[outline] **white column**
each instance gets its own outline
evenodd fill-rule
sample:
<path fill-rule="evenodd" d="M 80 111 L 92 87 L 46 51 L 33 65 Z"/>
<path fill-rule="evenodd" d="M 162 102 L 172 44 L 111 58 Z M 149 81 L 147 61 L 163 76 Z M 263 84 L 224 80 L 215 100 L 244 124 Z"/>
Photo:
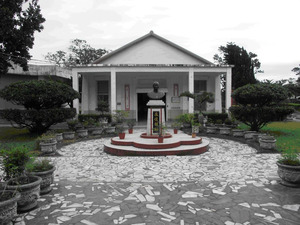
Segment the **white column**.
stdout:
<path fill-rule="evenodd" d="M 226 77 L 226 95 L 225 102 L 226 100 L 225 104 L 226 112 L 228 112 L 228 111 L 231 106 L 231 99 L 232 83 L 232 77 L 231 68 L 227 68 Z"/>
<path fill-rule="evenodd" d="M 89 100 L 88 83 L 88 79 L 86 75 L 82 75 L 82 89 L 81 106 L 81 112 L 84 113 L 88 113 L 89 109 Z"/>
<path fill-rule="evenodd" d="M 189 72 L 188 83 L 189 87 L 188 85 L 189 91 L 190 93 L 194 93 L 194 72 L 193 68 L 189 68 Z M 194 111 L 194 99 L 190 98 L 189 99 L 189 104 L 188 111 L 189 113 L 193 113 Z"/>
<path fill-rule="evenodd" d="M 78 74 L 78 72 L 74 69 L 72 69 L 72 86 L 74 90 L 79 92 Z M 76 113 L 79 114 L 79 99 L 74 99 L 73 102 L 73 108 L 77 109 L 76 110 Z"/>
<path fill-rule="evenodd" d="M 215 78 L 215 112 L 219 112 L 220 113 L 222 112 L 221 95 L 221 82 L 220 75 L 217 75 Z"/>
<path fill-rule="evenodd" d="M 110 95 L 111 99 L 111 104 L 110 109 L 113 114 L 116 109 L 116 73 L 115 68 L 112 68 L 111 71 L 111 75 L 110 79 L 111 83 L 110 91 L 111 97 Z"/>

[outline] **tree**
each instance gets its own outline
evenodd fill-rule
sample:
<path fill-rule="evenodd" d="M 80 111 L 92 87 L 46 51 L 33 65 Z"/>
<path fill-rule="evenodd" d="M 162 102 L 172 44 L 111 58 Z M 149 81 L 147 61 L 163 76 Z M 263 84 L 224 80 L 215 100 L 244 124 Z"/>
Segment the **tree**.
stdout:
<path fill-rule="evenodd" d="M 16 123 L 19 128 L 28 128 L 30 132 L 41 134 L 48 130 L 50 126 L 64 121 L 69 118 L 73 118 L 76 114 L 75 109 L 69 108 L 61 108 L 62 105 L 66 103 L 70 105 L 73 100 L 79 97 L 79 93 L 74 90 L 69 86 L 63 83 L 49 80 L 33 80 L 25 82 L 23 81 L 11 84 L 0 91 L 0 97 L 17 105 L 23 105 L 26 110 L 14 109 L 7 109 L 0 111 L 0 117 L 4 118 L 12 123 Z"/>
<path fill-rule="evenodd" d="M 45 20 L 41 14 L 40 6 L 38 4 L 38 0 L 0 0 L 0 17 L 1 21 L 0 26 L 0 74 L 7 74 L 8 68 L 12 66 L 11 62 L 20 65 L 24 70 L 28 70 L 28 66 L 27 63 L 31 56 L 29 53 L 29 49 L 33 48 L 34 40 L 34 32 L 36 31 L 40 32 L 43 28 L 42 24 Z M 26 9 L 25 3 L 29 3 L 28 5 Z"/>
<path fill-rule="evenodd" d="M 288 93 L 287 89 L 279 85 L 275 84 L 261 83 L 256 84 L 249 84 L 244 86 L 237 89 L 233 92 L 232 96 L 238 104 L 229 108 L 234 118 L 241 121 L 247 125 L 250 126 L 250 130 L 257 131 L 270 122 L 278 120 L 283 120 L 285 117 L 293 112 L 293 107 L 287 106 L 284 102 L 288 97 Z"/>
<path fill-rule="evenodd" d="M 235 66 L 232 69 L 232 89 L 236 89 L 247 84 L 254 84 L 257 82 L 255 78 L 255 74 L 262 71 L 259 70 L 261 64 L 257 58 L 256 59 L 257 55 L 251 52 L 248 53 L 243 47 L 240 47 L 235 44 L 231 42 L 224 46 L 220 46 L 219 49 L 220 55 L 216 54 L 214 55 L 214 59 L 216 63 L 222 65 L 226 64 Z M 223 84 L 222 86 L 224 87 L 225 79 L 222 75 L 221 80 Z"/>
<path fill-rule="evenodd" d="M 291 70 L 297 74 L 295 75 L 300 75 L 300 64 L 299 63 L 299 67 L 295 67 Z M 300 85 L 300 76 L 299 76 L 297 80 L 297 81 Z"/>
<path fill-rule="evenodd" d="M 49 51 L 45 57 L 46 60 L 49 60 L 55 63 L 56 65 L 66 67 L 70 67 L 78 65 L 86 65 L 91 63 L 105 54 L 109 52 L 108 50 L 104 49 L 96 49 L 90 46 L 87 42 L 88 41 L 77 39 L 71 40 L 71 44 L 68 49 L 69 51 L 68 53 L 60 50 L 55 53 L 50 53 Z"/>

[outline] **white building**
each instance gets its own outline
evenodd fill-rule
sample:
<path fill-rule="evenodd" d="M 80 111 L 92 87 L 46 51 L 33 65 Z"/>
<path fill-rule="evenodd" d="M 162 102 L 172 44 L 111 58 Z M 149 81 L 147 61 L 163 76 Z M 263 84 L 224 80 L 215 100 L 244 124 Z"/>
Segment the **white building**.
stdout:
<path fill-rule="evenodd" d="M 92 64 L 87 66 L 79 66 L 72 69 L 73 87 L 75 90 L 79 90 L 78 77 L 82 75 L 82 88 L 81 113 L 96 113 L 98 99 L 102 99 L 108 101 L 111 111 L 118 110 L 126 110 L 130 112 L 130 117 L 140 121 L 146 119 L 147 111 L 146 104 L 148 101 L 147 93 L 152 90 L 152 83 L 157 80 L 160 84 L 160 90 L 166 93 L 164 100 L 166 104 L 166 120 L 174 119 L 178 114 L 194 112 L 194 104 L 193 100 L 186 97 L 179 98 L 180 93 L 187 91 L 194 93 L 201 91 L 206 91 L 214 93 L 215 99 L 214 103 L 207 104 L 206 111 L 221 112 L 222 108 L 221 98 L 220 75 L 225 73 L 226 77 L 226 111 L 231 105 L 231 70 L 232 66 L 218 66 L 199 56 L 151 32 L 132 42 L 104 56 L 97 60 Z M 74 100 L 74 106 L 79 113 L 79 100 Z"/>

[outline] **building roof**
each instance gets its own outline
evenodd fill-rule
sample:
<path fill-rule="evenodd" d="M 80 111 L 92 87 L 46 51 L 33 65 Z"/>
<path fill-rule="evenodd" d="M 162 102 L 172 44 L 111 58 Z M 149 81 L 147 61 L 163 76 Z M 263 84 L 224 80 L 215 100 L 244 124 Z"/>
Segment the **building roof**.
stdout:
<path fill-rule="evenodd" d="M 176 44 L 156 34 L 152 31 L 149 32 L 149 33 L 121 47 L 116 50 L 111 52 L 104 56 L 94 61 L 93 64 L 100 64 L 105 60 L 112 57 L 121 52 L 141 42 L 146 39 L 150 38 L 151 37 L 155 38 L 172 47 L 204 63 L 204 64 L 213 65 L 215 65 L 213 63 L 195 54 Z"/>

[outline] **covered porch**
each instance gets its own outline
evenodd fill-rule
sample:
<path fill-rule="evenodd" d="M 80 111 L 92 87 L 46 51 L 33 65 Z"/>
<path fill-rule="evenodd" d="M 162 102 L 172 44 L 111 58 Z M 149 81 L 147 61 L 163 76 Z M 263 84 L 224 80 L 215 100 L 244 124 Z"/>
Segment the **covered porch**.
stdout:
<path fill-rule="evenodd" d="M 146 119 L 147 111 L 146 103 L 148 102 L 147 93 L 152 90 L 153 81 L 158 81 L 160 84 L 160 90 L 166 93 L 164 100 L 166 104 L 166 120 L 172 120 L 182 113 L 193 113 L 195 109 L 193 100 L 186 97 L 178 97 L 183 92 L 188 91 L 192 93 L 197 93 L 201 91 L 213 92 L 215 99 L 214 103 L 208 103 L 206 107 L 206 111 L 211 112 L 222 112 L 222 104 L 220 78 L 222 74 L 226 74 L 226 93 L 225 108 L 227 112 L 231 104 L 231 66 L 197 65 L 174 65 L 164 64 L 134 65 L 130 64 L 114 65 L 100 65 L 98 64 L 73 68 L 72 72 L 73 88 L 79 92 L 79 76 L 82 76 L 82 89 L 81 106 L 78 99 L 73 102 L 78 114 L 79 113 L 85 114 L 90 113 L 97 113 L 98 101 L 103 100 L 108 102 L 111 114 L 116 110 L 125 110 L 129 112 L 130 117 L 140 122 Z"/>

